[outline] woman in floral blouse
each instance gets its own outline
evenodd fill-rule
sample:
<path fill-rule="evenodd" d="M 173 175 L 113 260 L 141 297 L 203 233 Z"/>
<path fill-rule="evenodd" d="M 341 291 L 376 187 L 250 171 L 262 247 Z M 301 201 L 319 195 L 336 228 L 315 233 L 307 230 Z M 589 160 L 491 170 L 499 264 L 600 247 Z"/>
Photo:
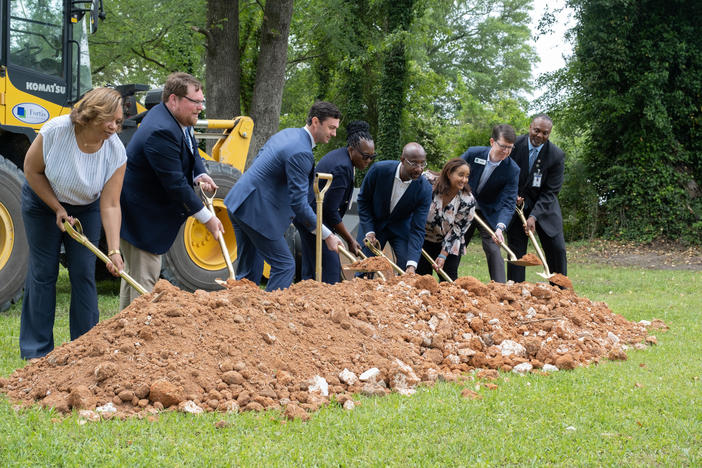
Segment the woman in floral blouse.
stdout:
<path fill-rule="evenodd" d="M 435 261 L 439 268 L 443 268 L 449 277 L 455 280 L 460 259 L 465 251 L 465 234 L 474 217 L 476 203 L 468 184 L 470 167 L 466 161 L 460 158 L 449 160 L 438 175 L 431 171 L 427 171 L 423 174 L 433 185 L 432 201 L 426 224 L 426 233 L 423 248 Z M 418 265 L 416 274 L 431 274 L 433 269 L 430 263 L 422 256 Z"/>

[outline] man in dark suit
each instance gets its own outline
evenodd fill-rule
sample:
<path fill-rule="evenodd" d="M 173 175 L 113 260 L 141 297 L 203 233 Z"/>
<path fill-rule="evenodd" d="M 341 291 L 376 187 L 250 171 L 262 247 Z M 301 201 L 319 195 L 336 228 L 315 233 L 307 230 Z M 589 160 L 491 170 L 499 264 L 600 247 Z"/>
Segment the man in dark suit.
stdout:
<path fill-rule="evenodd" d="M 295 262 L 283 235 L 294 218 L 308 233 L 316 230 L 316 216 L 308 201 L 308 191 L 313 178 L 314 158 L 311 150 L 318 143 L 327 143 L 336 133 L 341 115 L 338 109 L 333 104 L 321 101 L 314 104 L 310 109 L 305 127 L 284 129 L 271 137 L 259 152 L 254 162 L 229 192 L 224 201 L 235 231 L 238 252 L 237 279 L 246 278 L 259 285 L 261 279 L 264 259 L 271 268 L 266 290 L 284 289 L 290 286 L 294 278 Z M 340 240 L 324 225 L 321 235 L 329 249 L 336 252 Z"/>
<path fill-rule="evenodd" d="M 550 271 L 567 275 L 567 262 L 561 210 L 557 197 L 564 179 L 564 152 L 555 145 L 548 141 L 552 127 L 552 121 L 548 115 L 541 114 L 534 117 L 530 125 L 529 133 L 518 138 L 511 156 L 520 168 L 518 203 L 524 202 L 524 213 L 527 218 L 527 229 L 538 234 Z M 520 218 L 515 213 L 507 232 L 509 246 L 518 257 L 526 253 L 528 241 L 526 231 Z M 518 282 L 526 280 L 524 267 L 507 265 L 508 279 Z"/>
<path fill-rule="evenodd" d="M 369 124 L 364 121 L 352 121 L 347 126 L 347 146 L 333 150 L 320 159 L 315 169 L 315 173 L 330 173 L 333 177 L 330 188 L 326 192 L 323 203 L 323 223 L 345 240 L 351 252 L 355 253 L 362 248 L 348 230 L 342 220 L 350 204 L 354 186 L 354 169 L 365 170 L 375 158 L 375 143 L 369 132 Z M 316 269 L 316 236 L 305 229 L 299 222 L 294 221 L 301 238 L 302 261 L 301 276 L 303 280 L 315 278 Z M 322 244 L 322 281 L 329 284 L 335 284 L 341 280 L 341 266 L 338 253 L 330 250 Z M 316 211 L 316 201 L 314 192 L 311 188 L 308 194 L 310 204 Z M 326 180 L 320 180 L 320 190 L 326 185 Z"/>
<path fill-rule="evenodd" d="M 476 215 L 480 216 L 494 231 L 494 237 L 474 222 L 466 233 L 466 244 L 471 240 L 477 226 L 481 236 L 483 249 L 486 255 L 491 280 L 502 283 L 506 282 L 504 263 L 499 244 L 505 240 L 503 234 L 513 215 L 516 201 L 519 172 L 518 166 L 508 157 L 513 147 L 517 135 L 512 126 L 505 124 L 493 126 L 490 146 L 470 147 L 461 157 L 470 164 L 469 184 L 477 202 Z"/>
<path fill-rule="evenodd" d="M 414 273 L 420 257 L 425 235 L 425 225 L 431 201 L 431 184 L 421 175 L 426 166 L 426 151 L 417 143 L 408 143 L 403 149 L 400 161 L 381 161 L 374 164 L 364 178 L 358 197 L 358 203 L 360 223 L 358 237 L 360 244 L 367 237 L 372 243 L 379 242 L 381 250 L 388 241 L 395 252 L 397 264 L 408 273 Z M 364 246 L 365 255 L 371 255 L 370 251 Z"/>
<path fill-rule="evenodd" d="M 128 159 L 121 196 L 122 221 L 120 246 L 125 263 L 125 269 L 134 279 L 150 291 L 159 278 L 161 266 L 161 255 L 170 249 L 183 222 L 191 215 L 206 226 L 216 239 L 223 230 L 222 224 L 204 205 L 193 189 L 193 184 L 203 182 L 207 191 L 214 191 L 217 187 L 204 168 L 192 130 L 204 103 L 201 83 L 189 74 L 177 72 L 169 75 L 163 89 L 162 102 L 148 111 L 127 147 Z M 120 308 L 126 307 L 139 294 L 122 279 L 120 295 Z"/>

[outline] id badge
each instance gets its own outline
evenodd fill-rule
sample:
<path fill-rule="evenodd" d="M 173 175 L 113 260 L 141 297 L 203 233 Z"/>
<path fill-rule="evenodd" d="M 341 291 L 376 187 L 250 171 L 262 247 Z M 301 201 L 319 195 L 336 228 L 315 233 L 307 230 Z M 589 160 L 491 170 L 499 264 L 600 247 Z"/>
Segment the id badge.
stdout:
<path fill-rule="evenodd" d="M 488 160 L 477 157 L 474 160 L 474 162 L 480 165 L 481 165 L 485 166 L 487 163 L 487 161 Z"/>
<path fill-rule="evenodd" d="M 534 173 L 532 187 L 539 188 L 541 187 L 542 175 L 541 173 L 536 173 L 535 175 Z"/>

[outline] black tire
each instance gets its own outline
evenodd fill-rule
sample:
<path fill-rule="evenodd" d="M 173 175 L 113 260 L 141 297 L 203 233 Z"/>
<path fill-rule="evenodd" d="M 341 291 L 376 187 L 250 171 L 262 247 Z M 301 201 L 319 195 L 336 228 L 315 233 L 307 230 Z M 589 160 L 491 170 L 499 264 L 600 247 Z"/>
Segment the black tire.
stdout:
<path fill-rule="evenodd" d="M 4 311 L 21 298 L 27 272 L 29 259 L 29 250 L 21 212 L 21 190 L 25 180 L 21 171 L 10 161 L 0 155 L 0 312 Z"/>
<path fill-rule="evenodd" d="M 172 247 L 163 257 L 161 276 L 184 290 L 192 291 L 199 289 L 211 291 L 222 288 L 215 282 L 216 277 L 225 281 L 229 276 L 226 266 L 220 269 L 207 269 L 202 267 L 191 257 L 186 247 L 186 239 L 185 230 L 188 223 L 184 223 L 180 230 Z M 207 171 L 219 187 L 215 200 L 215 205 L 224 198 L 241 176 L 241 172 L 232 166 L 213 161 L 204 161 Z M 236 260 L 234 256 L 236 245 L 231 224 L 225 210 L 216 207 L 217 214 L 224 226 L 227 244 L 234 267 L 236 268 Z M 221 252 L 217 243 L 216 250 Z"/>

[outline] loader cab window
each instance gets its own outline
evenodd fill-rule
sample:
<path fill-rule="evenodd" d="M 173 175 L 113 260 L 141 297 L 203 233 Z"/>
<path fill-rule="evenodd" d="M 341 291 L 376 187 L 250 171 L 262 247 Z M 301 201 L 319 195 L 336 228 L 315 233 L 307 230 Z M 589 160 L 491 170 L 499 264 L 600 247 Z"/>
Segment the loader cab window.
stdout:
<path fill-rule="evenodd" d="M 73 32 L 73 42 L 71 43 L 72 53 L 71 73 L 77 78 L 72 79 L 73 96 L 77 97 L 81 96 L 92 88 L 92 83 L 89 48 L 88 41 L 88 27 L 89 15 L 85 15 L 82 19 L 77 22 L 72 24 Z"/>
<path fill-rule="evenodd" d="M 63 4 L 63 0 L 10 0 L 9 17 L 9 62 L 44 74 L 63 78 Z"/>

